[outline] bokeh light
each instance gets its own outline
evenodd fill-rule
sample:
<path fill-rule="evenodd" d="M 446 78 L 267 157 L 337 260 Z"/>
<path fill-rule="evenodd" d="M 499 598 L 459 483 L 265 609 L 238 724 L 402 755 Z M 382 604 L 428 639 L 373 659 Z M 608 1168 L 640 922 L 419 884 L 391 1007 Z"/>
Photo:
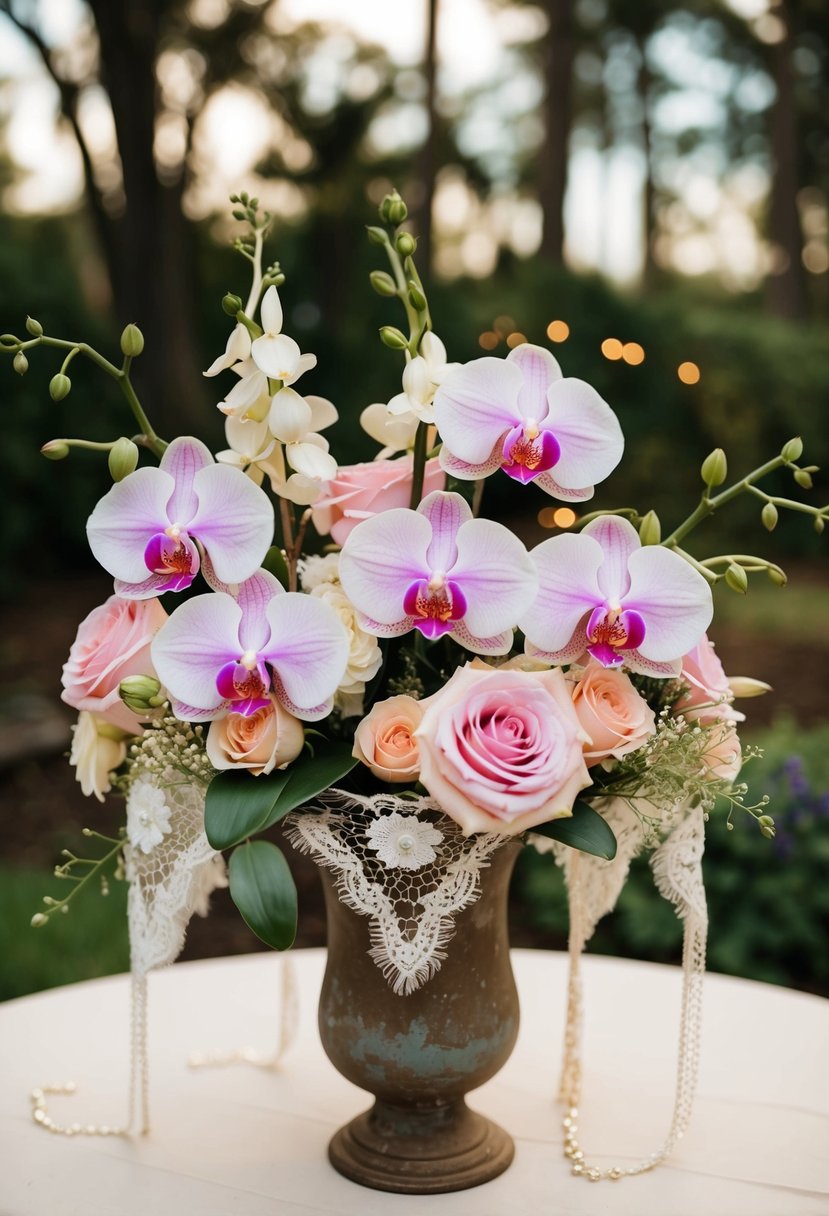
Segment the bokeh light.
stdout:
<path fill-rule="evenodd" d="M 538 523 L 545 528 L 570 528 L 575 522 L 578 515 L 569 507 L 560 507 L 556 508 L 550 506 L 541 509 L 538 513 Z"/>
<path fill-rule="evenodd" d="M 478 342 L 483 349 L 489 351 L 495 349 L 498 345 L 500 341 L 499 335 L 493 331 L 485 331 L 479 335 Z"/>
<path fill-rule="evenodd" d="M 518 331 L 510 333 L 506 340 L 507 346 L 512 349 L 528 341 L 526 335 Z"/>
<path fill-rule="evenodd" d="M 493 328 L 500 336 L 505 337 L 513 332 L 516 328 L 516 323 L 514 319 L 507 315 L 500 315 L 494 320 Z"/>
<path fill-rule="evenodd" d="M 568 324 L 561 320 L 554 320 L 549 323 L 546 330 L 548 338 L 552 341 L 558 343 L 566 341 L 570 333 L 570 328 Z"/>
<path fill-rule="evenodd" d="M 693 361 L 684 361 L 679 366 L 677 370 L 678 377 L 682 383 L 691 385 L 699 382 L 701 375 L 699 367 Z"/>
<path fill-rule="evenodd" d="M 643 348 L 639 343 L 633 342 L 628 342 L 623 345 L 622 354 L 623 360 L 630 365 L 635 366 L 644 362 L 645 356 L 645 352 Z"/>
<path fill-rule="evenodd" d="M 601 352 L 608 360 L 618 360 L 622 358 L 623 352 L 623 344 L 616 338 L 606 338 L 601 345 Z"/>

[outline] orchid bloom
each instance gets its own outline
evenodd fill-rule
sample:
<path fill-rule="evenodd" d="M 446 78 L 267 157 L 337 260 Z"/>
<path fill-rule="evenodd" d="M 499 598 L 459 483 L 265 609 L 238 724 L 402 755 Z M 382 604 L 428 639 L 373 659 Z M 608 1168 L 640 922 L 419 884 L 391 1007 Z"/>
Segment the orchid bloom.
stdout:
<path fill-rule="evenodd" d="M 299 505 L 308 505 L 318 498 L 325 484 L 337 475 L 337 463 L 330 454 L 327 440 L 316 432 L 333 424 L 338 418 L 337 410 L 328 399 L 316 396 L 303 397 L 291 388 L 283 388 L 274 395 L 268 417 L 269 432 L 284 446 L 284 455 L 278 446 L 261 464 L 270 477 L 273 491 Z M 287 473 L 286 464 L 293 472 Z"/>
<path fill-rule="evenodd" d="M 252 419 L 229 416 L 225 423 L 225 432 L 229 448 L 216 453 L 216 459 L 219 463 L 231 465 L 244 471 L 257 485 L 261 485 L 264 477 L 263 463 L 271 456 L 276 442 L 269 430 L 267 420 L 259 421 Z"/>
<path fill-rule="evenodd" d="M 216 406 L 225 415 L 242 418 L 253 417 L 260 422 L 266 416 L 270 407 L 270 391 L 267 377 L 257 366 L 251 357 L 232 366 L 232 370 L 240 379 Z"/>
<path fill-rule="evenodd" d="M 358 524 L 346 539 L 340 557 L 340 577 L 343 588 L 357 610 L 361 628 L 377 636 L 396 637 L 416 628 L 431 641 L 447 633 L 465 647 L 478 653 L 507 654 L 511 646 L 515 621 L 529 608 L 536 593 L 537 579 L 533 563 L 521 542 L 507 528 L 493 521 L 474 519 L 467 503 L 459 494 L 434 491 L 423 500 L 416 511 L 398 507 L 380 513 Z"/>
<path fill-rule="evenodd" d="M 417 417 L 410 412 L 400 415 L 390 414 L 388 406 L 382 403 L 376 403 L 365 407 L 360 416 L 360 425 L 367 434 L 383 447 L 376 459 L 380 460 L 385 459 L 399 452 L 409 451 L 413 446 L 419 422 Z"/>
<path fill-rule="evenodd" d="M 581 379 L 563 378 L 558 363 L 548 350 L 526 343 L 512 350 L 505 360 L 492 357 L 478 358 L 454 371 L 439 387 L 434 400 L 434 417 L 442 439 L 441 462 L 448 474 L 463 480 L 477 480 L 502 468 L 508 475 L 523 483 L 534 482 L 547 493 L 569 502 L 591 498 L 595 483 L 606 478 L 619 462 L 625 442 L 616 415 L 593 388 Z"/>
<path fill-rule="evenodd" d="M 251 356 L 257 367 L 270 379 L 281 381 L 283 385 L 290 385 L 305 372 L 316 366 L 316 356 L 312 354 L 302 354 L 295 340 L 282 333 L 283 313 L 276 286 L 271 285 L 266 291 L 262 300 L 260 312 L 263 334 L 254 340 L 251 347 Z"/>
<path fill-rule="evenodd" d="M 537 599 L 519 620 L 519 626 L 526 635 L 528 654 L 558 664 L 578 662 L 587 652 L 605 667 L 625 666 L 632 671 L 658 677 L 678 676 L 684 655 L 699 642 L 714 614 L 710 587 L 703 577 L 679 555 L 659 545 L 642 547 L 637 531 L 625 518 L 604 515 L 587 525 L 581 534 L 566 534 L 544 541 L 531 552 L 540 577 Z"/>
<path fill-rule="evenodd" d="M 115 484 L 99 502 L 87 522 L 87 534 L 94 557 L 115 579 L 115 593 L 126 599 L 144 599 L 189 587 L 201 566 L 200 545 L 220 580 L 235 584 L 250 576 L 259 566 L 273 539 L 274 510 L 267 496 L 237 469 L 216 463 L 205 445 L 192 437 L 179 437 L 166 448 L 158 467 L 141 467 Z"/>
<path fill-rule="evenodd" d="M 251 340 L 249 332 L 246 326 L 239 321 L 231 332 L 227 342 L 224 354 L 218 357 L 202 375 L 212 377 L 240 362 L 247 360 L 250 356 Z"/>
<path fill-rule="evenodd" d="M 238 587 L 234 595 L 220 590 L 196 597 L 179 606 L 153 640 L 152 656 L 156 671 L 169 694 L 174 714 L 185 721 L 207 721 L 233 713 L 249 716 L 268 705 L 271 688 L 278 701 L 295 717 L 316 721 L 331 712 L 334 694 L 345 672 L 350 644 L 336 613 L 324 601 L 303 594 L 285 592 L 276 578 L 261 569 Z"/>
<path fill-rule="evenodd" d="M 447 363 L 446 349 L 442 341 L 430 330 L 423 334 L 419 347 L 419 353 L 408 362 L 403 373 L 403 392 L 392 398 L 386 408 L 391 415 L 407 417 L 411 415 L 419 421 L 434 422 L 433 404 L 437 388 L 449 373 L 461 366 Z"/>

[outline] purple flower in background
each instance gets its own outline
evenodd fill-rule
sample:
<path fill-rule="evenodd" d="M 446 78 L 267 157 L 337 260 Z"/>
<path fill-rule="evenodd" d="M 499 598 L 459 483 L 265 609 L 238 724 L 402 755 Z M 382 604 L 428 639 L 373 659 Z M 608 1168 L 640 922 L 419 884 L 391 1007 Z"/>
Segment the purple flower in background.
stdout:
<path fill-rule="evenodd" d="M 447 633 L 471 651 L 494 654 L 509 653 L 516 619 L 530 606 L 537 588 L 536 570 L 522 543 L 505 527 L 492 521 L 473 519 L 471 509 L 459 494 L 436 491 L 426 497 L 416 511 L 403 508 L 387 510 L 358 524 L 346 539 L 338 568 L 343 588 L 358 612 L 363 629 L 378 636 L 395 637 L 416 628 L 431 641 Z"/>
<path fill-rule="evenodd" d="M 587 525 L 581 534 L 564 534 L 541 543 L 531 552 L 539 573 L 539 593 L 531 608 L 518 621 L 526 636 L 529 652 L 552 663 L 578 662 L 587 652 L 606 667 L 625 666 L 633 671 L 660 677 L 679 675 L 682 657 L 698 643 L 713 617 L 712 595 L 707 581 L 680 556 L 659 545 L 642 547 L 638 534 L 629 522 L 616 516 L 603 516 Z"/>
<path fill-rule="evenodd" d="M 219 579 L 229 584 L 241 583 L 258 569 L 273 539 L 274 510 L 265 493 L 238 469 L 215 463 L 207 447 L 195 438 L 179 437 L 167 447 L 158 467 L 141 467 L 114 485 L 95 507 L 86 525 L 91 551 L 102 566 L 115 577 L 115 592 L 124 599 L 143 599 L 186 588 L 192 583 L 201 565 L 200 545 Z"/>
<path fill-rule="evenodd" d="M 501 467 L 508 475 L 525 484 L 532 481 L 548 493 L 567 502 L 591 498 L 595 483 L 606 478 L 619 462 L 625 442 L 616 415 L 591 386 L 577 378 L 563 378 L 556 359 L 542 347 L 522 343 L 503 360 L 493 357 L 479 358 L 450 373 L 438 388 L 434 402 L 435 420 L 442 439 L 441 464 L 448 473 L 463 480 L 484 478 Z"/>
<path fill-rule="evenodd" d="M 234 596 L 223 590 L 195 597 L 179 606 L 153 640 L 152 657 L 158 676 L 168 691 L 175 716 L 188 721 L 211 720 L 232 712 L 248 716 L 268 706 L 270 688 L 283 706 L 297 717 L 314 721 L 330 713 L 333 696 L 345 672 L 349 648 L 347 635 L 335 612 L 321 600 L 302 594 L 285 592 L 277 580 L 263 569 L 241 584 Z"/>

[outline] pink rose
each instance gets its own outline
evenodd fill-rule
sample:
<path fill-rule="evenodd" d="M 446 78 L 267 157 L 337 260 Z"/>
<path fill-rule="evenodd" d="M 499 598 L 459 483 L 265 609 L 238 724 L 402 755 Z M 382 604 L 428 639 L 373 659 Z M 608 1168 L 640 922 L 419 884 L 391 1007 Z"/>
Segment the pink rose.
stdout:
<path fill-rule="evenodd" d="M 572 691 L 573 703 L 580 724 L 590 739 L 590 743 L 585 745 L 584 754 L 587 765 L 592 766 L 609 757 L 617 759 L 638 748 L 655 732 L 655 714 L 625 673 L 604 666 L 592 660 L 582 671 Z"/>
<path fill-rule="evenodd" d="M 728 679 L 711 641 L 704 634 L 702 640 L 683 658 L 680 679 L 688 688 L 688 692 L 674 704 L 674 713 L 680 713 L 689 720 L 697 720 L 704 723 L 720 720 L 743 721 L 745 716 L 732 708 L 733 695 Z"/>
<path fill-rule="evenodd" d="M 419 701 L 406 695 L 398 695 L 375 704 L 369 713 L 358 725 L 355 732 L 353 755 L 368 767 L 374 775 L 383 780 L 395 783 L 415 781 L 418 777 L 420 761 L 418 744 L 414 734 L 422 720 L 427 702 Z"/>
<path fill-rule="evenodd" d="M 336 477 L 328 483 L 323 494 L 313 505 L 313 523 L 320 535 L 330 534 L 336 544 L 341 545 L 359 522 L 385 510 L 409 506 L 412 487 L 413 456 L 406 455 L 393 460 L 379 460 L 339 468 Z M 423 491 L 424 497 L 433 491 L 443 489 L 446 477 L 436 457 L 426 462 Z"/>
<path fill-rule="evenodd" d="M 734 722 L 723 721 L 715 724 L 708 729 L 704 759 L 712 777 L 734 782 L 739 773 L 742 765 L 741 745 Z"/>
<path fill-rule="evenodd" d="M 588 739 L 578 720 L 561 670 L 534 671 L 495 669 L 477 660 L 458 669 L 440 692 L 432 697 L 415 736 L 420 746 L 420 780 L 445 812 L 458 822 L 466 834 L 490 830 L 511 835 L 556 818 L 570 815 L 577 793 L 592 783 L 582 755 L 582 743 Z"/>
<path fill-rule="evenodd" d="M 77 709 L 92 712 L 99 718 L 132 734 L 140 733 L 140 718 L 121 701 L 119 694 L 120 681 L 131 675 L 156 675 L 150 656 L 150 643 L 168 617 L 158 599 L 126 600 L 113 595 L 102 605 L 94 609 L 81 623 L 62 673 L 62 700 Z"/>
<path fill-rule="evenodd" d="M 260 709 L 248 716 L 238 713 L 230 713 L 211 722 L 206 741 L 206 752 L 213 767 L 219 770 L 234 768 L 248 768 L 254 777 L 266 774 L 293 761 L 301 753 L 304 743 L 303 725 L 271 695 L 269 706 Z"/>

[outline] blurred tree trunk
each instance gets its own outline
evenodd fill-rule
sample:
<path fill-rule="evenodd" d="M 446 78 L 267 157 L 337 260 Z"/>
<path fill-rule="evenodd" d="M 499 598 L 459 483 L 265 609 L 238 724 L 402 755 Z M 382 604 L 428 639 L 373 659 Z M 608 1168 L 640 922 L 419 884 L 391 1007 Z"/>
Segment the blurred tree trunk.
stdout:
<path fill-rule="evenodd" d="M 798 181 L 798 127 L 792 63 L 792 42 L 790 18 L 785 0 L 778 0 L 769 10 L 780 21 L 785 32 L 782 38 L 769 48 L 770 66 L 776 89 L 776 98 L 771 111 L 770 141 L 772 157 L 772 174 L 769 213 L 769 237 L 782 255 L 779 273 L 771 273 L 766 284 L 766 299 L 768 310 L 775 315 L 791 319 L 802 319 L 808 314 L 808 296 L 805 271 L 802 262 L 803 240 L 797 204 Z"/>
<path fill-rule="evenodd" d="M 426 0 L 427 10 L 427 28 L 423 71 L 426 89 L 427 132 L 418 160 L 418 176 L 423 193 L 416 212 L 419 264 L 427 281 L 431 273 L 432 251 L 433 203 L 437 171 L 437 141 L 436 78 L 437 62 L 436 39 L 438 8 L 438 0 Z"/>
<path fill-rule="evenodd" d="M 637 74 L 637 89 L 641 110 L 641 134 L 644 163 L 643 198 L 643 282 L 646 287 L 652 284 L 656 270 L 654 255 L 654 245 L 656 230 L 656 222 L 654 170 L 654 160 L 652 144 L 652 129 L 650 107 L 651 75 L 647 60 L 647 37 L 637 36 L 637 43 L 639 55 L 639 68 Z"/>
<path fill-rule="evenodd" d="M 546 86 L 542 107 L 544 134 L 538 161 L 538 192 L 543 214 L 543 224 L 540 254 L 546 260 L 560 266 L 564 261 L 564 203 L 566 191 L 573 102 L 573 68 L 575 41 L 573 0 L 542 0 L 541 5 L 549 21 L 543 48 L 543 68 Z"/>

